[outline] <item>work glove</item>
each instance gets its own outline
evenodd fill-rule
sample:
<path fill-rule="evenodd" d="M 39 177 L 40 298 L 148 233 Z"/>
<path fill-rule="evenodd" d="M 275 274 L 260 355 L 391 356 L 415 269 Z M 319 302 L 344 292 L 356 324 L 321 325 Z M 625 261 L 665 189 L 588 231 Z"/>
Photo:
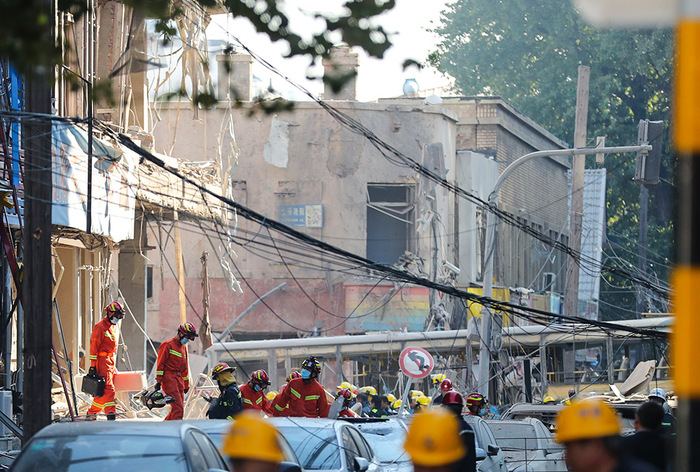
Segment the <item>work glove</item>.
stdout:
<path fill-rule="evenodd" d="M 187 394 L 189 390 L 189 388 L 185 388 L 184 390 L 184 394 Z"/>
<path fill-rule="evenodd" d="M 96 367 L 93 367 L 91 366 L 88 371 L 87 375 L 91 377 L 95 377 L 97 376 L 97 372 Z"/>
<path fill-rule="evenodd" d="M 159 382 L 157 383 L 156 384 L 154 388 L 155 391 L 160 391 L 161 387 L 161 383 Z"/>

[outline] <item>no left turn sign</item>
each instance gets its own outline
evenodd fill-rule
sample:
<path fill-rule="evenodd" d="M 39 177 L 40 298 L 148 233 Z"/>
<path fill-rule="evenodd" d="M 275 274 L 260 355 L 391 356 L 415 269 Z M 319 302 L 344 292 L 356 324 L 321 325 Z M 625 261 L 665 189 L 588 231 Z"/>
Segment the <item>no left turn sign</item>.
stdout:
<path fill-rule="evenodd" d="M 399 360 L 400 367 L 403 373 L 410 377 L 420 379 L 428 376 L 433 369 L 434 365 L 434 361 L 431 355 L 424 349 L 417 347 L 407 347 L 400 353 Z"/>

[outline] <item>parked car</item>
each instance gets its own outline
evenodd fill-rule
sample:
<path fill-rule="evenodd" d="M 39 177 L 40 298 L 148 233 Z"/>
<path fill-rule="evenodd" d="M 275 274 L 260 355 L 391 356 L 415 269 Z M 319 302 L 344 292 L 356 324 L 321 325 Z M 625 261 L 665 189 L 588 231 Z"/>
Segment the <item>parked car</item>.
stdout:
<path fill-rule="evenodd" d="M 559 411 L 564 408 L 565 404 L 544 404 L 516 403 L 506 410 L 500 418 L 505 419 L 520 420 L 526 418 L 535 418 L 541 421 L 551 431 L 555 431 L 555 423 L 556 417 Z M 609 404 L 618 412 L 621 421 L 623 434 L 634 432 L 634 424 L 635 412 L 642 402 L 619 402 Z"/>
<path fill-rule="evenodd" d="M 485 420 L 480 417 L 468 415 L 464 415 L 464 418 L 474 431 L 475 435 L 475 440 L 477 467 L 478 471 L 483 472 L 507 472 L 507 467 L 505 461 L 505 456 L 492 433 Z"/>
<path fill-rule="evenodd" d="M 548 429 L 540 420 L 532 418 L 527 418 L 520 420 L 485 420 L 485 424 L 489 427 L 505 456 L 507 468 L 511 472 L 563 472 L 567 470 L 564 459 L 563 447 L 555 443 L 551 433 Z"/>
<path fill-rule="evenodd" d="M 190 424 L 202 430 L 209 436 L 221 452 L 226 436 L 230 430 L 232 425 L 235 420 L 218 419 L 208 420 L 185 420 L 184 423 Z M 293 449 L 284 436 L 280 433 L 279 438 L 280 445 L 284 456 L 283 464 L 280 468 L 280 472 L 293 472 L 297 469 L 291 467 L 292 464 L 296 466 L 301 470 L 301 465 Z"/>
<path fill-rule="evenodd" d="M 373 449 L 357 428 L 346 421 L 317 418 L 296 418 L 272 418 L 271 422 L 289 442 L 298 458 L 303 469 L 309 471 L 372 472 L 380 470 L 380 463 Z"/>
<path fill-rule="evenodd" d="M 207 472 L 228 470 L 227 466 L 211 439 L 201 429 L 179 422 L 137 422 L 133 421 L 109 422 L 91 422 L 61 423 L 49 425 L 37 433 L 25 446 L 10 469 L 15 472 L 92 472 L 111 471 L 152 472 L 156 470 L 172 472 Z"/>
<path fill-rule="evenodd" d="M 395 418 L 343 418 L 343 420 L 350 422 L 360 430 L 366 440 L 374 450 L 381 465 L 382 471 L 389 472 L 413 472 L 413 466 L 410 459 L 404 449 L 404 444 L 408 428 L 405 422 L 394 417 Z"/>

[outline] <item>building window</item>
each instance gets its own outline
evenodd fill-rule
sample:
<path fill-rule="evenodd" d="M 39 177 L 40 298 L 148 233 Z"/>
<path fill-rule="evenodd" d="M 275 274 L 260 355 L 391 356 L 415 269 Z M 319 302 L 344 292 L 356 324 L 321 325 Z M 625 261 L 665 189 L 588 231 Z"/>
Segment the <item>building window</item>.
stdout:
<path fill-rule="evenodd" d="M 147 266 L 146 283 L 146 295 L 147 299 L 151 299 L 153 296 L 153 266 Z"/>
<path fill-rule="evenodd" d="M 413 199 L 414 193 L 414 187 L 410 185 L 368 184 L 367 189 L 367 258 L 380 263 L 395 264 L 405 252 L 413 250 L 413 228 L 415 220 Z"/>

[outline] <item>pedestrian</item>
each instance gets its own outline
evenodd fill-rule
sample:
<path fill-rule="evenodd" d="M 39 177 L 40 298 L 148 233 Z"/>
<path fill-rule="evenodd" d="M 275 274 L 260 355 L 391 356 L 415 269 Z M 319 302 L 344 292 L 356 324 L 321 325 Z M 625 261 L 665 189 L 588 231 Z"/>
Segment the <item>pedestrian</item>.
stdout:
<path fill-rule="evenodd" d="M 459 424 L 454 415 L 443 409 L 434 408 L 416 415 L 412 421 L 406 436 L 404 448 L 411 460 L 415 472 L 444 472 L 457 471 L 460 462 L 468 452 L 459 436 Z"/>
<path fill-rule="evenodd" d="M 459 434 L 467 452 L 465 456 L 461 461 L 460 471 L 476 472 L 476 460 L 475 451 L 476 447 L 475 434 L 472 428 L 464 419 L 462 415 L 464 406 L 463 396 L 458 392 L 454 391 L 450 391 L 445 394 L 442 400 L 442 407 L 454 414 L 458 421 L 459 425 Z"/>
<path fill-rule="evenodd" d="M 255 413 L 249 410 L 238 415 L 224 441 L 222 449 L 223 455 L 228 459 L 229 471 L 234 472 L 279 472 L 280 464 L 284 459 L 283 451 L 279 441 L 279 433 L 275 427 Z"/>
<path fill-rule="evenodd" d="M 215 399 L 211 399 L 211 405 L 206 415 L 211 419 L 232 419 L 243 410 L 242 395 L 236 384 L 235 373 L 236 367 L 232 367 L 224 362 L 220 362 L 212 369 L 211 376 L 218 384 L 220 393 L 219 397 Z"/>
<path fill-rule="evenodd" d="M 608 405 L 598 400 L 587 399 L 574 401 L 558 414 L 556 422 L 556 441 L 564 445 L 566 462 L 569 472 L 599 472 L 603 471 L 622 472 L 658 472 L 653 466 L 621 453 L 620 422 L 616 412 Z"/>
<path fill-rule="evenodd" d="M 302 378 L 291 380 L 283 392 L 278 395 L 273 403 L 275 416 L 308 417 L 314 418 L 316 417 L 327 418 L 330 407 L 326 398 L 326 392 L 322 385 L 316 380 L 320 374 L 321 368 L 320 363 L 313 355 L 303 361 L 301 365 L 301 372 Z"/>
<path fill-rule="evenodd" d="M 662 388 L 653 388 L 648 397 L 648 400 L 653 401 L 661 405 L 664 411 L 664 415 L 662 421 L 662 426 L 664 434 L 668 437 L 675 436 L 675 418 L 672 413 L 671 407 L 668 405 L 666 393 Z"/>
<path fill-rule="evenodd" d="M 273 415 L 272 405 L 266 397 L 264 391 L 270 384 L 269 377 L 265 370 L 257 370 L 251 373 L 250 380 L 240 387 L 244 409 L 249 409 L 256 410 L 271 416 Z"/>
<path fill-rule="evenodd" d="M 383 407 L 383 401 L 385 397 L 378 395 L 373 395 L 370 402 L 372 407 L 369 414 L 370 417 L 380 418 L 384 418 L 388 416 L 388 412 Z"/>
<path fill-rule="evenodd" d="M 355 404 L 351 406 L 351 410 L 359 416 L 367 416 L 371 410 L 371 405 L 369 405 L 368 398 L 367 394 L 358 391 L 357 395 L 356 393 Z M 367 405 L 366 410 L 367 413 L 365 415 L 365 404 Z"/>
<path fill-rule="evenodd" d="M 102 397 L 95 397 L 88 411 L 88 419 L 96 419 L 97 414 L 104 409 L 108 420 L 116 420 L 115 390 L 114 385 L 115 361 L 117 346 L 117 324 L 125 315 L 124 310 L 118 301 L 114 301 L 106 306 L 104 310 L 105 317 L 93 327 L 90 343 L 90 367 L 88 371 L 88 376 L 101 377 L 105 380 L 105 388 Z"/>
<path fill-rule="evenodd" d="M 481 394 L 477 392 L 475 392 L 468 395 L 466 402 L 467 407 L 469 415 L 476 416 L 483 416 L 486 412 L 487 399 Z"/>
<path fill-rule="evenodd" d="M 193 323 L 187 322 L 178 326 L 176 337 L 162 343 L 159 348 L 157 361 L 156 378 L 157 383 L 155 387 L 156 391 L 162 388 L 166 395 L 170 396 L 175 400 L 170 404 L 171 410 L 164 420 L 183 420 L 184 408 L 184 396 L 189 390 L 189 372 L 187 343 L 194 340 L 198 335 Z"/>
<path fill-rule="evenodd" d="M 635 434 L 622 437 L 622 446 L 623 452 L 639 459 L 652 465 L 661 471 L 667 470 L 667 439 L 664 434 L 662 424 L 664 413 L 663 407 L 658 403 L 652 400 L 649 400 L 641 405 L 637 410 L 635 416 Z"/>
<path fill-rule="evenodd" d="M 444 396 L 447 392 L 453 391 L 453 385 L 450 379 L 445 378 L 439 385 L 439 394 L 433 397 L 432 402 L 433 405 L 442 405 Z"/>

